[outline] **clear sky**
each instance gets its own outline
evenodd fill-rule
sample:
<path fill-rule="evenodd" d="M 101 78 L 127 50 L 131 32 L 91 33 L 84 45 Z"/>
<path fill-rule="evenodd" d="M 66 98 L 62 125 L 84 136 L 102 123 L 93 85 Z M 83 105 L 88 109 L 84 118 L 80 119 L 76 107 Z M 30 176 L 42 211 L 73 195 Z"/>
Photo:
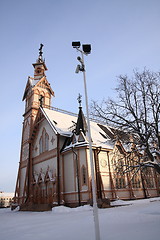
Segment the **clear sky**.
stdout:
<path fill-rule="evenodd" d="M 32 64 L 37 60 L 40 42 L 44 44 L 43 52 L 48 69 L 47 73 L 47 78 L 55 92 L 55 97 L 52 101 L 52 106 L 74 112 L 78 111 L 77 97 L 80 92 L 83 97 L 83 106 L 84 102 L 83 79 L 82 74 L 75 74 L 78 53 L 71 46 L 72 41 L 76 41 L 80 40 L 82 44 L 89 43 L 92 45 L 92 53 L 85 58 L 89 101 L 92 99 L 99 101 L 110 96 L 114 95 L 113 89 L 116 85 L 117 75 L 124 74 L 132 75 L 132 71 L 136 68 L 140 70 L 146 67 L 154 71 L 160 71 L 160 0 L 81 0 L 81 1 L 69 0 L 0 0 L 0 69 L 1 73 L 0 82 L 1 86 L 0 101 L 1 105 L 0 124 L 0 191 L 14 192 L 19 161 L 24 105 L 22 98 L 28 75 L 33 77 L 33 68 Z"/>

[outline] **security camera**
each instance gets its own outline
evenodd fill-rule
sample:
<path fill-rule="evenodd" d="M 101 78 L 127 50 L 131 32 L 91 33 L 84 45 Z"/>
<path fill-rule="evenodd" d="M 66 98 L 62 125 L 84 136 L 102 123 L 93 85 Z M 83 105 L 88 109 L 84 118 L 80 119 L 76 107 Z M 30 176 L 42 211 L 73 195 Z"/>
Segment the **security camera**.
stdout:
<path fill-rule="evenodd" d="M 77 59 L 81 64 L 84 64 L 82 59 L 80 59 L 82 58 L 78 56 Z"/>
<path fill-rule="evenodd" d="M 77 65 L 75 73 L 79 73 L 80 69 L 80 65 Z"/>

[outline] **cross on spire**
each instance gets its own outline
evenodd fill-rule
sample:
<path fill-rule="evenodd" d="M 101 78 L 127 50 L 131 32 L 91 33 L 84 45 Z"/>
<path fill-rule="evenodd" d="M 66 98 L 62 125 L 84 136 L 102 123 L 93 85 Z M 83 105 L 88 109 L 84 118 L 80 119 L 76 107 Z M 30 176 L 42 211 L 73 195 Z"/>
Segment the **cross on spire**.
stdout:
<path fill-rule="evenodd" d="M 80 107 L 81 107 L 82 99 L 82 95 L 79 93 L 77 100 L 78 100 L 79 106 Z"/>

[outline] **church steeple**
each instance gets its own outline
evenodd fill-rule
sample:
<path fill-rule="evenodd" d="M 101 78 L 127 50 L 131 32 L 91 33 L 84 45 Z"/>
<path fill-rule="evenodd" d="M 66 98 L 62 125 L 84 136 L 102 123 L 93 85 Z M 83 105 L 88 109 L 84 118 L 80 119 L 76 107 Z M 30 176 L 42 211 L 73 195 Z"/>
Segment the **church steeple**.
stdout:
<path fill-rule="evenodd" d="M 25 88 L 23 97 L 23 101 L 25 101 L 25 111 L 23 117 L 24 117 L 22 135 L 21 151 L 20 160 L 20 165 L 17 180 L 15 195 L 19 197 L 21 203 L 24 203 L 23 202 L 26 197 L 27 191 L 29 191 L 27 185 L 28 187 L 28 174 L 27 169 L 29 165 L 28 164 L 31 157 L 32 146 L 31 145 L 31 136 L 34 123 L 35 120 L 40 107 L 43 107 L 50 108 L 51 102 L 51 97 L 55 95 L 46 77 L 45 72 L 47 69 L 45 62 L 43 58 L 43 54 L 42 50 L 43 44 L 41 44 L 39 50 L 39 55 L 37 61 L 33 64 L 34 70 L 34 77 L 28 77 L 28 80 Z M 21 177 L 23 173 L 24 178 L 21 178 Z"/>
<path fill-rule="evenodd" d="M 83 131 L 84 135 L 86 135 L 87 127 L 86 121 L 82 110 L 81 101 L 82 103 L 81 97 L 83 97 L 79 94 L 78 98 L 77 98 L 79 105 L 79 110 L 77 122 L 76 127 L 75 134 L 78 135 L 79 135 L 81 131 L 82 133 Z"/>
<path fill-rule="evenodd" d="M 38 59 L 37 59 L 36 63 L 34 63 L 32 64 L 34 68 L 34 77 L 28 77 L 28 79 L 24 93 L 23 99 L 26 102 L 25 113 L 32 109 L 38 110 L 39 106 L 43 106 L 50 107 L 51 101 L 51 96 L 54 96 L 54 93 L 46 77 L 45 72 L 47 69 L 45 62 L 43 58 L 43 51 L 42 53 L 43 44 L 40 44 L 39 53 Z M 36 112 L 34 111 L 34 113 L 38 113 Z M 41 103 L 40 101 L 41 99 Z"/>

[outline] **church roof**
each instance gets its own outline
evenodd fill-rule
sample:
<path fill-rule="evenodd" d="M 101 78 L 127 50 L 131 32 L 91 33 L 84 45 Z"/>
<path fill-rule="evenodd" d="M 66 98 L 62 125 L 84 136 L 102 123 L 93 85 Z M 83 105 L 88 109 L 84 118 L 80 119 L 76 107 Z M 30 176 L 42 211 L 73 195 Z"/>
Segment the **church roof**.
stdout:
<path fill-rule="evenodd" d="M 73 130 L 77 129 L 76 128 L 77 119 L 78 115 L 76 114 L 71 113 L 63 111 L 51 110 L 47 108 L 43 108 L 41 109 L 52 128 L 57 133 L 63 136 L 70 137 L 73 135 Z M 91 130 L 92 144 L 98 147 L 108 148 L 109 149 L 113 149 L 114 144 L 111 138 L 109 138 L 106 134 L 98 124 L 98 123 L 94 121 L 90 121 Z M 82 146 L 82 141 L 81 144 Z"/>

